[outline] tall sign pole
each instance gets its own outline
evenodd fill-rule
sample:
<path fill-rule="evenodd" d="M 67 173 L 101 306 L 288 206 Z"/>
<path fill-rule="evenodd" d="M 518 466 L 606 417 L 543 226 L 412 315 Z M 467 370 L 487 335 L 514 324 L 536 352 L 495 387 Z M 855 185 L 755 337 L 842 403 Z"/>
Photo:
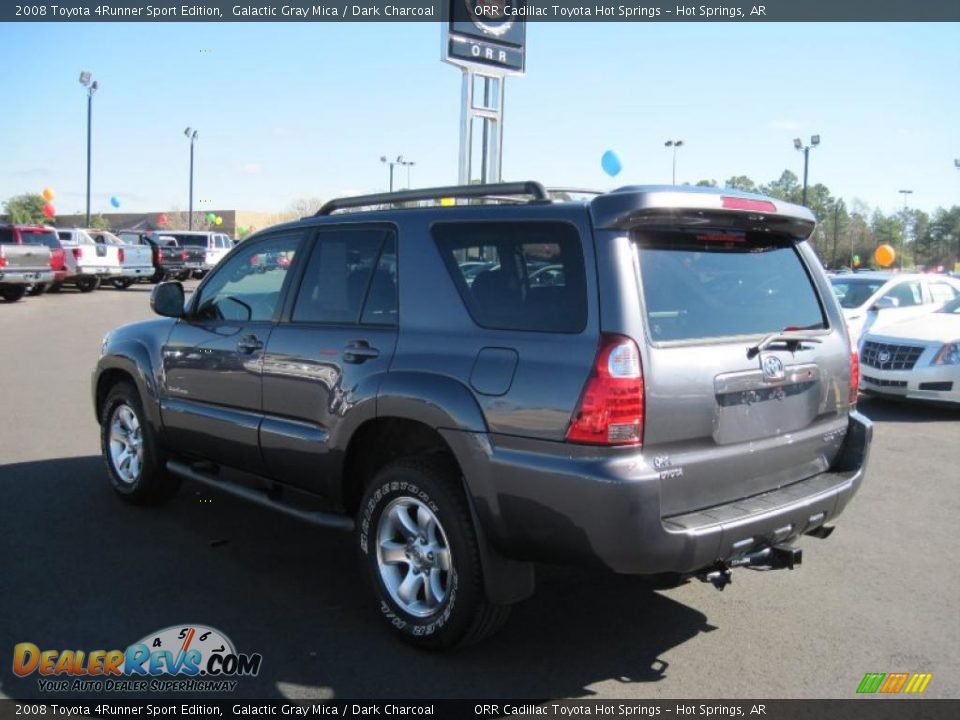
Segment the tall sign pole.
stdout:
<path fill-rule="evenodd" d="M 458 183 L 465 186 L 475 180 L 498 183 L 501 179 L 505 80 L 508 75 L 522 75 L 525 71 L 525 24 L 522 19 L 526 0 L 449 0 L 449 18 L 443 29 L 442 60 L 461 68 L 462 76 L 459 164 Z M 474 132 L 479 123 L 481 134 L 481 159 L 479 175 L 475 176 L 473 164 Z"/>

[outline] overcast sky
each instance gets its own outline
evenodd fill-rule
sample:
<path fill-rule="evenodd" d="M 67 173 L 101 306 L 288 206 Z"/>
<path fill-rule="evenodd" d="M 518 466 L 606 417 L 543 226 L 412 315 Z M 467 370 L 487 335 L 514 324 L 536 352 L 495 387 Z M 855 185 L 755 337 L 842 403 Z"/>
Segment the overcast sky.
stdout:
<path fill-rule="evenodd" d="M 456 182 L 460 92 L 460 70 L 440 62 L 440 27 L 432 23 L 300 23 L 54 24 L 0 24 L 0 79 L 5 109 L 0 115 L 0 199 L 52 187 L 60 214 L 82 211 L 85 191 L 86 101 L 78 72 L 89 69 L 102 86 L 93 99 L 93 213 L 110 211 L 109 197 L 118 196 L 122 210 L 147 211 L 187 206 L 189 147 L 183 128 L 198 128 L 195 188 L 196 208 L 282 210 L 297 198 L 386 189 L 388 174 L 380 155 L 402 155 L 415 162 L 410 175 L 414 187 Z M 609 187 L 670 181 L 671 157 L 664 140 L 683 139 L 678 158 L 678 182 L 744 174 L 765 183 L 789 168 L 802 177 L 802 155 L 793 149 L 792 138 L 821 134 L 822 144 L 811 153 L 810 184 L 821 182 L 848 201 L 857 198 L 888 211 L 902 207 L 901 188 L 913 189 L 910 204 L 927 210 L 960 203 L 960 173 L 952 164 L 960 155 L 960 25 L 950 24 L 529 23 L 527 76 L 507 81 L 504 179 L 538 179 L 549 185 Z M 603 174 L 599 157 L 609 148 L 620 154 L 624 170 L 614 179 Z M 397 187 L 406 185 L 406 170 L 398 170 Z"/>

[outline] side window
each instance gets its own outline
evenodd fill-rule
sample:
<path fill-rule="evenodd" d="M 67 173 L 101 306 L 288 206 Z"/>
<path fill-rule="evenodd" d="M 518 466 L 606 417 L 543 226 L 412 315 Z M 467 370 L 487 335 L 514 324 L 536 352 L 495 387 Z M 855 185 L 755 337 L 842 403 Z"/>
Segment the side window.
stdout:
<path fill-rule="evenodd" d="M 344 324 L 354 324 L 361 322 L 372 324 L 396 324 L 397 314 L 396 243 L 393 231 L 374 228 L 338 228 L 320 232 L 305 272 L 292 313 L 292 321 Z"/>
<path fill-rule="evenodd" d="M 957 294 L 953 287 L 945 283 L 931 283 L 929 287 L 931 294 L 934 303 L 942 303 L 952 301 L 957 295 Z"/>
<path fill-rule="evenodd" d="M 527 223 L 442 223 L 434 226 L 434 236 L 449 271 L 473 320 L 480 326 L 492 329 L 576 333 L 585 329 L 587 314 L 586 283 L 582 249 L 579 234 L 573 226 L 563 222 L 531 222 Z"/>
<path fill-rule="evenodd" d="M 897 307 L 908 307 L 922 304 L 923 300 L 921 284 L 917 281 L 909 281 L 900 283 L 887 292 L 885 296 L 894 299 L 897 303 Z"/>
<path fill-rule="evenodd" d="M 203 288 L 195 314 L 197 320 L 268 321 L 272 319 L 278 304 L 291 262 L 302 240 L 302 233 L 294 232 L 276 236 L 247 248 L 216 269 L 214 274 Z"/>
<path fill-rule="evenodd" d="M 9 228 L 0 228 L 0 244 L 14 244 L 14 237 L 13 230 Z"/>

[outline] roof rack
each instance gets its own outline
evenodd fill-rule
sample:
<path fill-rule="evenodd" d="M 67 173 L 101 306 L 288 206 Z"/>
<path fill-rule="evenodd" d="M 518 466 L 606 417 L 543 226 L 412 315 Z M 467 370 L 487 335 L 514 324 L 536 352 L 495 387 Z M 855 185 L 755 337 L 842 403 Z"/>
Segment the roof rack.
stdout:
<path fill-rule="evenodd" d="M 549 193 L 541 183 L 533 181 L 466 185 L 418 189 L 331 199 L 322 205 L 314 216 L 329 215 L 339 210 L 377 205 L 391 205 L 399 203 L 423 200 L 434 200 L 444 198 L 486 198 L 500 196 L 519 196 L 526 195 L 533 196 L 535 201 L 551 202 Z"/>
<path fill-rule="evenodd" d="M 596 189 L 573 187 L 548 187 L 547 189 L 548 193 L 553 194 L 565 193 L 568 194 L 591 195 L 599 195 L 604 194 L 605 191 Z"/>

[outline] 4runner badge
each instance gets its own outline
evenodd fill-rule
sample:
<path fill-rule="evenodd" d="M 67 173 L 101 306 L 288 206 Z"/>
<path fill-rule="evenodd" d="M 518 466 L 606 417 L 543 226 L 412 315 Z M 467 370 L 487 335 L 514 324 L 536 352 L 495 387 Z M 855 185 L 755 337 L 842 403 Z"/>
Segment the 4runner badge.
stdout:
<path fill-rule="evenodd" d="M 778 357 L 771 355 L 765 355 L 761 357 L 761 367 L 765 381 L 776 381 L 783 380 L 785 376 L 784 367 L 782 362 Z"/>

